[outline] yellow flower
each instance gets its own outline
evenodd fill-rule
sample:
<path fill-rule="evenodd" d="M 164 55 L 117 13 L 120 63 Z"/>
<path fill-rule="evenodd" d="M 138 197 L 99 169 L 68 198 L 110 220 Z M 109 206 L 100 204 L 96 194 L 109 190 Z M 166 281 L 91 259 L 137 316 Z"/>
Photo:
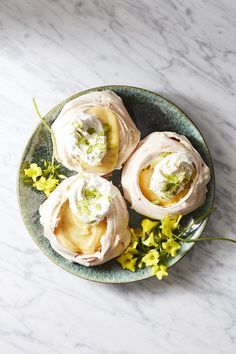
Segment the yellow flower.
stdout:
<path fill-rule="evenodd" d="M 47 197 L 50 195 L 50 194 L 56 187 L 59 183 L 59 180 L 58 180 L 54 178 L 50 177 L 47 179 L 44 177 L 42 177 L 32 185 L 39 191 L 43 191 Z"/>
<path fill-rule="evenodd" d="M 126 253 L 137 254 L 138 252 L 136 249 L 136 243 L 137 243 L 135 240 L 134 244 L 130 244 L 128 248 L 126 249 L 124 253 Z"/>
<path fill-rule="evenodd" d="M 143 267 L 144 269 L 144 265 L 145 265 L 143 261 L 141 259 L 138 264 L 138 268 L 142 269 Z"/>
<path fill-rule="evenodd" d="M 24 169 L 24 172 L 25 176 L 31 177 L 34 182 L 36 182 L 37 178 L 38 177 L 42 175 L 42 171 L 41 167 L 40 167 L 35 163 L 31 163 L 30 166 L 30 168 L 26 169 Z"/>
<path fill-rule="evenodd" d="M 143 231 L 143 233 L 145 233 L 149 234 L 153 228 L 159 224 L 159 221 L 152 221 L 148 219 L 144 219 L 141 224 Z"/>
<path fill-rule="evenodd" d="M 38 181 L 33 184 L 34 187 L 37 187 L 35 188 L 41 191 L 43 191 L 45 186 L 46 180 L 46 178 L 45 177 L 41 177 Z"/>
<path fill-rule="evenodd" d="M 162 280 L 163 277 L 168 276 L 167 267 L 168 266 L 160 265 L 155 265 L 153 266 L 152 267 L 152 275 L 154 275 L 160 280 Z"/>
<path fill-rule="evenodd" d="M 166 240 L 168 241 L 162 243 L 162 246 L 164 250 L 166 250 L 167 253 L 171 254 L 172 257 L 176 257 L 177 253 L 177 252 L 180 248 L 181 247 L 179 243 L 171 239 Z"/>
<path fill-rule="evenodd" d="M 153 250 L 151 251 L 143 257 L 142 256 L 142 261 L 147 265 L 145 266 L 149 266 L 156 265 L 158 263 L 159 255 L 159 253 L 155 250 Z"/>
<path fill-rule="evenodd" d="M 155 239 L 154 234 L 155 233 L 151 232 L 150 236 L 144 241 L 143 242 L 144 245 L 148 247 L 153 247 L 151 246 L 158 247 L 158 243 L 155 242 Z"/>
<path fill-rule="evenodd" d="M 134 256 L 129 252 L 126 252 L 121 255 L 121 256 L 117 258 L 117 260 L 121 265 L 123 269 L 126 269 L 130 271 L 135 272 L 135 266 L 137 259 L 132 257 Z"/>
<path fill-rule="evenodd" d="M 161 221 L 161 225 L 160 227 L 162 230 L 162 232 L 165 236 L 170 237 L 174 234 L 171 232 L 177 228 L 182 217 L 181 215 L 177 216 L 177 215 L 173 217 L 167 216 Z"/>
<path fill-rule="evenodd" d="M 46 182 L 45 190 L 44 192 L 48 197 L 50 193 L 58 186 L 59 182 L 59 180 L 58 179 L 49 177 Z"/>
<path fill-rule="evenodd" d="M 137 231 L 132 228 L 130 228 L 131 238 L 131 242 L 138 241 L 139 237 L 139 232 L 135 232 Z"/>

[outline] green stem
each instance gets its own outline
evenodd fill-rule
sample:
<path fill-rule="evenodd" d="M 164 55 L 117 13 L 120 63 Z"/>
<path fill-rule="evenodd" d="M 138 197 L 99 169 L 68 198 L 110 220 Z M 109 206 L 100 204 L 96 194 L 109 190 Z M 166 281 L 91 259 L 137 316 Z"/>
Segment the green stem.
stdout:
<path fill-rule="evenodd" d="M 50 132 L 53 143 L 53 147 L 52 160 L 52 167 L 54 164 L 55 156 L 54 152 L 56 147 L 56 139 L 55 135 L 53 131 L 49 126 L 45 120 L 40 113 L 38 109 L 38 107 L 34 98 L 33 99 L 33 104 L 37 114 L 40 119 L 42 123 L 49 132 Z"/>
<path fill-rule="evenodd" d="M 190 230 L 191 230 L 192 227 L 199 222 L 205 220 L 203 219 L 207 219 L 205 218 L 212 213 L 213 209 L 214 208 L 212 208 L 207 211 L 207 212 L 197 219 L 186 228 L 181 231 L 178 235 L 178 237 L 182 236 L 184 234 Z M 174 236 L 176 236 L 175 234 Z"/>
<path fill-rule="evenodd" d="M 220 240 L 226 241 L 234 243 L 236 243 L 236 240 L 230 239 L 231 238 L 217 237 L 201 237 L 197 239 L 188 239 L 182 238 L 176 235 L 173 236 L 183 242 L 188 242 L 188 243 L 201 241 L 205 241 Z"/>
<path fill-rule="evenodd" d="M 209 209 L 207 212 L 197 219 L 192 224 L 177 235 L 173 234 L 175 238 L 183 242 L 189 242 L 187 243 L 202 241 L 220 240 L 236 243 L 236 240 L 230 239 L 231 238 L 217 237 L 201 237 L 197 239 L 190 239 L 182 238 L 181 236 L 190 230 L 191 230 L 192 227 L 200 221 L 204 220 L 213 210 L 214 209 Z"/>

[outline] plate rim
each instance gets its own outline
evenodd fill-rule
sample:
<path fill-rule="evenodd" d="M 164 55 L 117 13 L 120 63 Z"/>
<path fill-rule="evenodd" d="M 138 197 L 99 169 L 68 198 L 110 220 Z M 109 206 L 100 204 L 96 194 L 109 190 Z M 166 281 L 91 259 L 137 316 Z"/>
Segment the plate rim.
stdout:
<path fill-rule="evenodd" d="M 39 122 L 27 140 L 25 147 L 21 153 L 17 169 L 16 180 L 16 188 L 17 200 L 21 217 L 24 225 L 30 237 L 43 254 L 51 261 L 56 265 L 68 273 L 80 278 L 81 279 L 88 280 L 96 283 L 113 284 L 125 284 L 132 283 L 140 281 L 154 277 L 151 273 L 143 276 L 138 279 L 134 279 L 125 281 L 113 280 L 112 281 L 104 279 L 102 280 L 93 279 L 79 274 L 70 270 L 65 266 L 56 261 L 46 253 L 44 249 L 31 234 L 23 215 L 23 209 L 20 198 L 20 177 L 22 164 L 24 163 L 23 158 L 25 155 L 29 144 L 34 135 L 36 130 L 41 126 L 41 123 Z M 194 122 L 185 111 L 178 106 L 170 100 L 160 94 L 150 90 L 136 86 L 128 85 L 106 85 L 102 86 L 98 86 L 86 89 L 78 92 L 61 101 L 48 111 L 44 116 L 45 117 L 51 113 L 56 107 L 64 102 L 67 103 L 75 98 L 90 92 L 98 90 L 98 91 L 111 90 L 118 88 L 122 89 L 132 89 L 143 92 L 146 92 L 161 98 L 169 103 L 180 111 L 191 123 L 198 132 L 203 140 L 207 150 L 211 164 L 211 169 L 212 171 L 211 178 L 213 186 L 213 191 L 212 196 L 211 207 L 212 209 L 214 204 L 215 198 L 215 172 L 213 160 L 209 147 L 201 131 Z M 190 248 L 184 251 L 180 257 L 172 264 L 168 268 L 172 267 L 180 261 L 186 254 L 192 250 L 194 243 L 189 242 Z M 209 221 L 211 214 L 206 217 L 206 218 L 201 225 L 201 229 L 198 236 L 194 239 L 197 239 L 201 236 L 205 229 Z"/>

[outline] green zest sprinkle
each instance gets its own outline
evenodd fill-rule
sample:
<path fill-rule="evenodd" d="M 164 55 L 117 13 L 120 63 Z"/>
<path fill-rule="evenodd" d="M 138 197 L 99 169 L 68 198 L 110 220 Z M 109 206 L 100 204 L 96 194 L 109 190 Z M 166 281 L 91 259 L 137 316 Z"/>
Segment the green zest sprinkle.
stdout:
<path fill-rule="evenodd" d="M 96 188 L 92 188 L 90 189 L 85 189 L 83 192 L 84 199 L 81 200 L 77 207 L 78 208 L 78 212 L 85 215 L 89 215 L 91 206 L 94 205 L 97 210 L 101 210 L 101 205 L 100 205 L 97 203 L 93 204 L 94 202 L 95 201 L 102 197 L 102 195 Z"/>
<path fill-rule="evenodd" d="M 102 152 L 104 152 L 106 149 L 106 145 L 101 143 L 96 143 L 95 146 L 95 148 L 97 148 Z"/>
<path fill-rule="evenodd" d="M 160 171 L 162 175 L 166 178 L 166 182 L 163 187 L 161 191 L 165 193 L 165 197 L 171 197 L 175 195 L 176 195 L 182 183 L 183 184 L 187 184 L 185 183 L 189 182 L 189 178 L 187 176 L 185 172 L 182 172 L 177 175 L 167 175 Z"/>
<path fill-rule="evenodd" d="M 103 143 L 98 140 L 100 140 L 99 137 L 107 135 L 108 132 L 110 128 L 108 124 L 105 124 L 103 125 L 104 131 L 98 133 L 95 140 L 95 144 L 91 145 L 86 137 L 84 133 L 85 133 L 81 126 L 74 124 L 75 128 L 75 136 L 77 140 L 77 145 L 83 145 L 88 146 L 87 150 L 86 151 L 87 154 L 91 154 L 94 150 L 94 148 L 100 149 L 98 150 L 101 152 L 105 152 L 107 147 L 107 142 Z M 87 129 L 87 133 L 91 135 L 96 133 L 96 131 L 94 127 L 91 127 Z"/>
<path fill-rule="evenodd" d="M 89 144 L 88 140 L 79 132 L 77 130 L 75 134 L 77 139 L 77 143 L 78 145 L 82 144 L 85 145 L 89 145 Z"/>
<path fill-rule="evenodd" d="M 93 189 L 85 189 L 83 193 L 84 193 L 85 198 L 90 201 L 90 200 L 94 199 L 98 199 L 103 195 L 95 188 L 91 188 Z"/>
<path fill-rule="evenodd" d="M 90 154 L 93 150 L 93 146 L 91 145 L 90 145 L 86 152 L 88 153 L 86 154 Z"/>
<path fill-rule="evenodd" d="M 96 132 L 95 128 L 91 127 L 92 128 L 88 128 L 87 132 L 89 132 L 87 133 L 91 135 L 94 134 Z"/>
<path fill-rule="evenodd" d="M 90 213 L 89 204 L 88 200 L 84 199 L 83 199 L 77 207 L 79 212 L 80 213 L 85 215 L 89 215 Z"/>

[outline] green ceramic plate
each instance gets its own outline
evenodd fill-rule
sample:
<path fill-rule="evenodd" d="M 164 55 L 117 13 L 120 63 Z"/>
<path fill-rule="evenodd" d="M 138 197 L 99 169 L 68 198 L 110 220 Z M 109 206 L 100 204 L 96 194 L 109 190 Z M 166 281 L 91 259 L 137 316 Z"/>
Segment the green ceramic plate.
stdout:
<path fill-rule="evenodd" d="M 52 261 L 65 270 L 82 278 L 100 282 L 113 283 L 122 283 L 135 281 L 144 279 L 151 276 L 150 269 L 139 270 L 133 273 L 123 269 L 113 260 L 101 266 L 87 267 L 74 263 L 68 261 L 54 251 L 51 247 L 47 239 L 43 236 L 43 229 L 39 221 L 39 207 L 46 197 L 43 194 L 25 184 L 22 173 L 26 163 L 34 162 L 39 163 L 43 159 L 50 159 L 52 152 L 52 145 L 50 135 L 42 125 L 38 125 L 28 143 L 23 154 L 19 169 L 18 180 L 18 196 L 19 204 L 22 216 L 29 233 L 35 242 L 45 255 L 49 257 Z M 72 99 L 91 91 L 100 90 L 112 90 L 120 96 L 130 115 L 141 132 L 143 138 L 150 133 L 156 131 L 173 131 L 186 136 L 201 155 L 206 163 L 211 168 L 211 180 L 208 186 L 208 191 L 206 201 L 204 205 L 194 212 L 185 217 L 186 221 L 190 217 L 196 218 L 212 207 L 214 196 L 214 172 L 212 160 L 207 145 L 198 129 L 186 114 L 165 98 L 155 93 L 140 88 L 125 86 L 105 86 L 87 90 L 74 95 L 59 104 L 48 113 L 45 118 L 50 124 L 54 121 L 65 104 Z M 184 243 L 179 251 L 178 256 L 172 259 L 168 266 L 173 265 L 185 255 L 192 247 L 194 243 Z M 142 217 L 134 211 L 130 210 L 130 226 L 137 226 Z M 191 238 L 198 238 L 204 230 L 207 220 L 204 220 L 191 235 Z M 120 172 L 114 171 L 112 181 L 120 188 Z M 66 168 L 64 172 L 70 175 L 71 173 Z"/>

